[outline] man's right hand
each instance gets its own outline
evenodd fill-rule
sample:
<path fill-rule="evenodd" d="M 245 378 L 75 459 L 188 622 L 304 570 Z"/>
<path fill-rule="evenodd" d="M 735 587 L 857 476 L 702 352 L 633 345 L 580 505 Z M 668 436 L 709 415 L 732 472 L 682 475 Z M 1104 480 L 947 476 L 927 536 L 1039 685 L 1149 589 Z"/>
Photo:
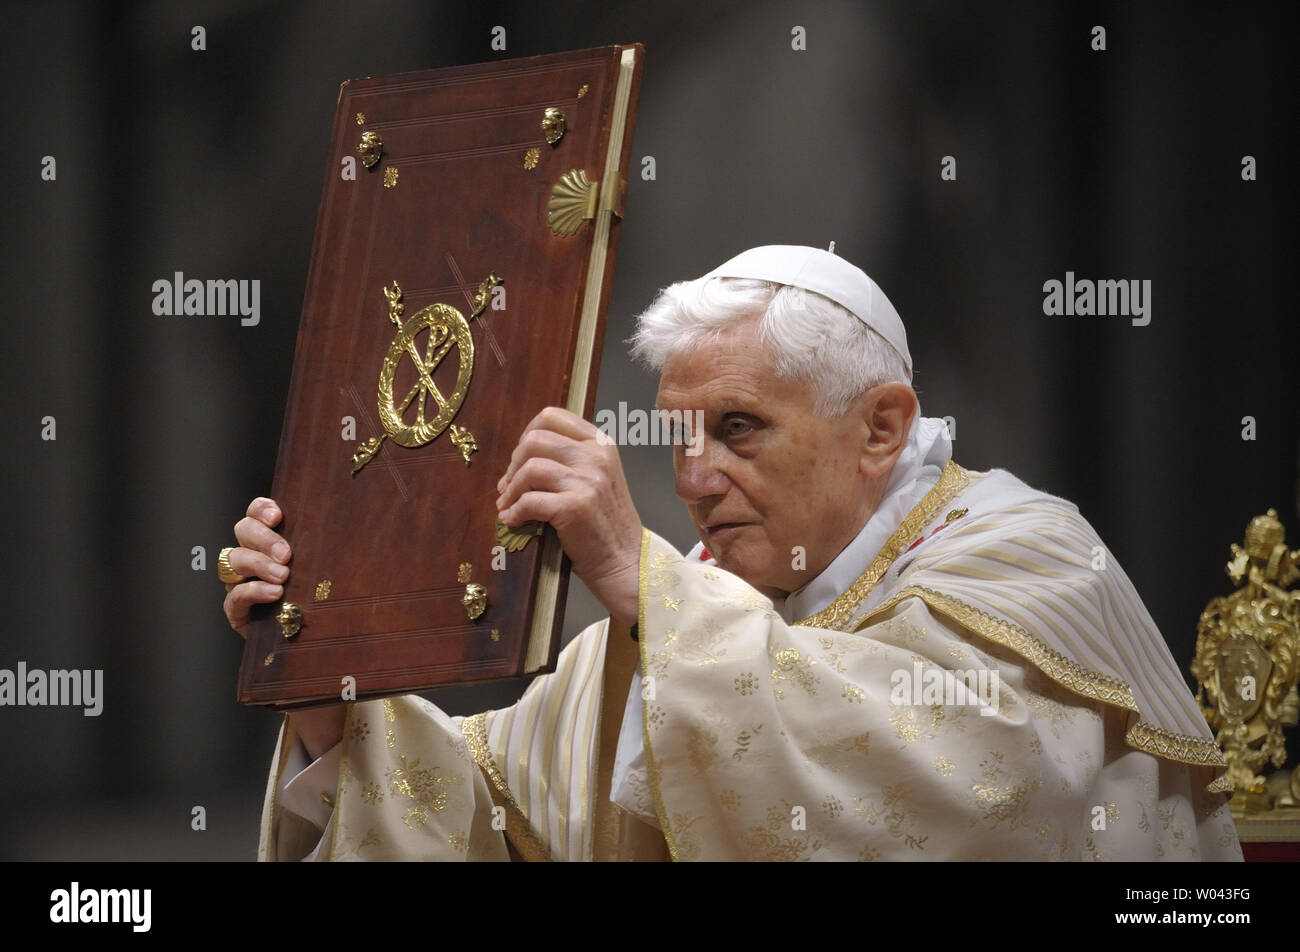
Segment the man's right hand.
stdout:
<path fill-rule="evenodd" d="M 283 586 L 290 574 L 288 563 L 292 554 L 289 544 L 273 528 L 282 521 L 283 514 L 274 500 L 260 496 L 251 502 L 244 517 L 233 527 L 238 545 L 228 555 L 231 568 L 248 579 L 238 584 L 227 583 L 224 610 L 230 626 L 245 638 L 252 604 L 276 602 L 283 596 Z M 346 708 L 342 703 L 289 714 L 290 719 L 313 761 L 325 753 L 341 739 Z"/>
<path fill-rule="evenodd" d="M 282 598 L 284 582 L 288 579 L 290 570 L 287 564 L 292 553 L 286 541 L 272 529 L 283 519 L 282 511 L 273 500 L 259 496 L 250 503 L 245 517 L 235 524 L 234 531 L 239 546 L 231 551 L 228 558 L 232 569 L 239 574 L 248 577 L 247 581 L 236 584 L 226 583 L 227 593 L 224 605 L 225 613 L 232 628 L 244 636 L 252 605 L 256 603 L 272 603 Z"/>

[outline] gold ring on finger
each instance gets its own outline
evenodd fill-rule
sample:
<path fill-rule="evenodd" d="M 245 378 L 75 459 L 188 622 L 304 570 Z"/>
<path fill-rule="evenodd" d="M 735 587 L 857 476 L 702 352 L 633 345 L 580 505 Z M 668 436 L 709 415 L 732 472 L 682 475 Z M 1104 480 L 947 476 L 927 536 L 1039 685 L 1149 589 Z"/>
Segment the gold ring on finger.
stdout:
<path fill-rule="evenodd" d="M 219 554 L 217 576 L 223 583 L 237 584 L 246 581 L 247 577 L 237 573 L 232 567 L 228 557 L 235 547 L 222 548 Z"/>

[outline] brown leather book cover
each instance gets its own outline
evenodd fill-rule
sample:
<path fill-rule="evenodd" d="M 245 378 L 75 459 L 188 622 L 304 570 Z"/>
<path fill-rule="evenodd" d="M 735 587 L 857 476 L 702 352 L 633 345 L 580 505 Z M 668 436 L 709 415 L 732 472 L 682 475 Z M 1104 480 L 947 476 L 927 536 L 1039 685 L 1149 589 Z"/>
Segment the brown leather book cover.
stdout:
<path fill-rule="evenodd" d="M 444 684 L 530 675 L 554 667 L 569 569 L 553 532 L 507 534 L 496 525 L 496 487 L 525 424 L 543 407 L 554 404 L 591 417 L 644 49 L 634 44 L 345 82 L 340 91 L 272 491 L 286 516 L 279 530 L 295 550 L 283 601 L 253 612 L 237 686 L 240 702 L 283 708 L 408 692 Z"/>

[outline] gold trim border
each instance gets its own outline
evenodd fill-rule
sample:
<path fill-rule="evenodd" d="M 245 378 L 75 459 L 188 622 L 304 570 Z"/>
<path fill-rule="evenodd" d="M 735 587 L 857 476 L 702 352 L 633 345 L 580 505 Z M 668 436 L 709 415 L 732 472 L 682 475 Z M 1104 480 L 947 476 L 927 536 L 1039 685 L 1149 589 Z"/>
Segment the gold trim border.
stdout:
<path fill-rule="evenodd" d="M 506 837 L 526 862 L 549 862 L 551 858 L 548 847 L 535 832 L 510 791 L 491 754 L 488 739 L 486 718 L 490 711 L 468 716 L 461 722 L 461 732 L 476 763 L 487 779 L 495 804 L 506 809 Z"/>
<path fill-rule="evenodd" d="M 1212 792 L 1219 792 L 1231 794 L 1236 790 L 1230 781 L 1226 773 L 1213 781 L 1206 787 L 1207 791 Z"/>
<path fill-rule="evenodd" d="M 1185 763 L 1212 767 L 1227 766 L 1226 759 L 1215 741 L 1209 738 L 1196 738 L 1157 727 L 1139 719 L 1127 732 L 1125 740 L 1133 746 L 1150 753 Z M 1227 781 L 1226 774 L 1221 779 Z"/>
<path fill-rule="evenodd" d="M 1047 645 L 1020 626 L 976 608 L 952 596 L 921 586 L 908 586 L 866 615 L 858 628 L 865 627 L 867 620 L 891 609 L 904 600 L 915 597 L 990 641 L 1015 651 L 1054 681 L 1077 694 L 1122 708 L 1138 716 L 1138 720 L 1126 730 L 1125 741 L 1136 749 L 1167 759 L 1198 766 L 1226 766 L 1226 760 L 1213 739 L 1182 734 L 1154 726 L 1141 719 L 1143 715 L 1128 684 L 1122 680 L 1084 667 Z M 1215 790 L 1218 779 L 1206 789 Z"/>
<path fill-rule="evenodd" d="M 950 459 L 936 484 L 908 514 L 889 538 L 866 571 L 843 593 L 821 611 L 795 623 L 800 626 L 824 628 L 845 631 L 844 625 L 848 622 L 852 614 L 867 597 L 883 575 L 943 507 L 966 489 L 977 476 L 984 476 L 966 470 Z"/>
<path fill-rule="evenodd" d="M 642 702 L 642 717 L 643 743 L 646 760 L 647 776 L 662 831 L 666 841 L 670 857 L 673 862 L 679 861 L 679 855 L 661 790 L 661 776 L 660 767 L 653 753 L 645 698 Z M 650 639 L 646 613 L 649 553 L 651 533 L 643 527 L 639 567 L 638 616 L 638 645 L 640 656 L 640 669 L 643 680 L 648 672 L 648 643 Z"/>
<path fill-rule="evenodd" d="M 338 855 L 338 842 L 341 830 L 341 812 L 343 800 L 345 778 L 351 771 L 351 762 L 350 757 L 353 740 L 353 730 L 357 703 L 346 703 L 345 708 L 339 767 L 335 790 L 334 807 L 330 822 L 334 826 L 330 838 L 329 855 L 332 862 Z"/>

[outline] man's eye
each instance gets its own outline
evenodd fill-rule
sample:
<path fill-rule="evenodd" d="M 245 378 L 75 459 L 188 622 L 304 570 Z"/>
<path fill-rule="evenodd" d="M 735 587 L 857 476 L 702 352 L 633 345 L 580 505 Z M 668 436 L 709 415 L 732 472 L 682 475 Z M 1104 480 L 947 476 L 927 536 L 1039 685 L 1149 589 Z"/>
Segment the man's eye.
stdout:
<path fill-rule="evenodd" d="M 747 421 L 739 419 L 733 419 L 726 422 L 726 430 L 728 436 L 742 436 L 747 434 L 753 428 Z"/>

